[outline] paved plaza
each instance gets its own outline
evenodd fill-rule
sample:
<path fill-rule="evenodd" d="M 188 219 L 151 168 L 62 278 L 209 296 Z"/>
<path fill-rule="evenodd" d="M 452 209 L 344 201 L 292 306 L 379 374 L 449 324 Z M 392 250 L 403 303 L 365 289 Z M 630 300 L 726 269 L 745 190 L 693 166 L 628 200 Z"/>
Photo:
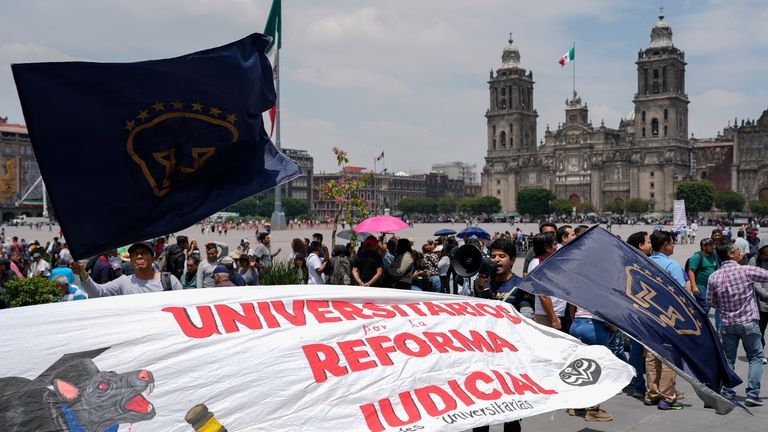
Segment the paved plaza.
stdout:
<path fill-rule="evenodd" d="M 752 408 L 753 416 L 738 408 L 726 416 L 719 415 L 710 409 L 705 409 L 687 382 L 678 378 L 677 389 L 687 395 L 681 402 L 686 406 L 682 411 L 661 411 L 654 407 L 644 406 L 641 401 L 624 394 L 619 394 L 600 405 L 614 416 L 614 421 L 605 423 L 590 423 L 579 417 L 569 417 L 564 409 L 523 420 L 523 431 L 558 432 L 572 431 L 585 432 L 609 431 L 658 432 L 674 431 L 679 432 L 749 431 L 762 432 L 768 431 L 768 406 Z M 290 241 L 294 238 L 308 238 L 315 232 L 321 232 L 330 246 L 331 228 L 322 226 L 311 229 L 297 229 L 274 231 L 272 235 L 273 249 L 283 248 L 277 259 L 286 259 L 290 251 Z M 196 240 L 201 247 L 206 242 L 215 240 L 230 244 L 230 250 L 234 250 L 241 238 L 246 238 L 255 245 L 255 230 L 230 230 L 226 236 L 213 233 L 202 234 L 199 225 L 180 232 Z M 465 224 L 417 224 L 412 228 L 401 231 L 397 235 L 412 239 L 417 248 L 427 240 L 434 237 L 432 233 L 442 228 L 450 228 L 459 231 L 464 228 Z M 24 227 L 6 227 L 6 236 L 16 235 L 29 241 L 35 239 L 44 244 L 54 236 L 58 228 L 49 233 L 47 228 L 40 231 Z M 677 245 L 672 257 L 682 265 L 691 254 L 699 249 L 698 240 L 709 235 L 713 227 L 702 226 L 695 244 Z M 526 234 L 537 231 L 536 224 L 478 224 L 489 233 L 508 231 L 512 232 L 518 227 Z M 612 232 L 624 239 L 634 232 L 641 230 L 651 231 L 653 226 L 643 225 L 623 226 L 612 226 Z M 736 371 L 741 378 L 746 379 L 747 367 L 743 350 L 740 349 Z M 737 399 L 744 400 L 744 384 L 737 388 Z M 762 377 L 762 389 L 768 389 L 768 370 Z M 522 269 L 522 257 L 515 264 L 514 271 L 519 274 Z M 493 426 L 491 432 L 502 432 L 502 426 Z M 765 228 L 761 233 L 761 239 L 768 237 Z"/>

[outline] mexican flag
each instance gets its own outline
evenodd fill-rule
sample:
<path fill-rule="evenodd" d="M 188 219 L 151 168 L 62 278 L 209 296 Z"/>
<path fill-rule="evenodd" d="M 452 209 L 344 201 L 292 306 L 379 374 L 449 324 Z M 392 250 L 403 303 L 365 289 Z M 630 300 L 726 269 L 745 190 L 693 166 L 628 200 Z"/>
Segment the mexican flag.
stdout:
<path fill-rule="evenodd" d="M 281 4 L 280 0 L 273 0 L 269 15 L 264 30 L 265 35 L 272 37 L 272 41 L 265 51 L 273 67 L 273 72 L 275 76 L 278 74 L 277 66 L 277 53 L 281 46 Z M 267 111 L 270 123 L 269 134 L 271 138 L 274 131 L 276 112 L 276 107 L 273 106 Z"/>
<path fill-rule="evenodd" d="M 575 57 L 575 47 L 572 47 L 569 51 L 558 60 L 558 62 L 563 68 L 567 62 L 569 62 L 574 61 Z"/>
<path fill-rule="evenodd" d="M 384 152 L 383 150 L 379 156 L 375 158 L 376 160 L 377 161 L 378 161 L 384 158 Z"/>

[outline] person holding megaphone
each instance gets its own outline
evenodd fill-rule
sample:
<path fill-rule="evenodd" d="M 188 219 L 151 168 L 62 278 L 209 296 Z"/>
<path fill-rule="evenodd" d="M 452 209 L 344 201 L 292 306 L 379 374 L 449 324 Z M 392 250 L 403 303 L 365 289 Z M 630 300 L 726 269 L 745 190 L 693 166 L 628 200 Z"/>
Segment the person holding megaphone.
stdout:
<path fill-rule="evenodd" d="M 533 296 L 523 291 L 517 290 L 516 286 L 523 279 L 511 271 L 516 258 L 516 247 L 514 242 L 505 238 L 501 238 L 492 242 L 488 247 L 489 255 L 485 257 L 475 245 L 469 244 L 459 247 L 453 255 L 452 263 L 457 274 L 466 278 L 478 275 L 474 287 L 475 296 L 485 298 L 494 298 L 511 303 L 520 313 L 528 318 L 533 320 Z M 505 422 L 503 432 L 521 432 L 521 421 Z M 475 427 L 472 432 L 489 432 L 489 426 Z"/>

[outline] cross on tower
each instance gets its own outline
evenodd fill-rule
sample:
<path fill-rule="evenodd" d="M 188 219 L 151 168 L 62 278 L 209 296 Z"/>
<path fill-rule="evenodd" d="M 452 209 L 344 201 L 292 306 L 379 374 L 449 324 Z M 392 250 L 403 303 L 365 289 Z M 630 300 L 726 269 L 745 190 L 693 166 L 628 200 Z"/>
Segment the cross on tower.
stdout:
<path fill-rule="evenodd" d="M 664 10 L 663 6 L 661 7 L 660 8 L 660 13 L 659 18 L 660 20 L 664 18 L 663 8 Z"/>

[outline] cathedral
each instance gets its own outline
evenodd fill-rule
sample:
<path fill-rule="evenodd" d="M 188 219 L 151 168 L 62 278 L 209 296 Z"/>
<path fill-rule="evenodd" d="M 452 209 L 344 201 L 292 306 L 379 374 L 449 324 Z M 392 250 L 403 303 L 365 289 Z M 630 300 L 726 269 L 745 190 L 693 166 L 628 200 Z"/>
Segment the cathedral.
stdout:
<path fill-rule="evenodd" d="M 567 199 L 577 210 L 586 202 L 601 210 L 607 202 L 623 203 L 632 198 L 640 198 L 650 201 L 652 210 L 672 210 L 677 182 L 690 179 L 712 180 L 718 190 L 735 190 L 745 195 L 748 200 L 768 197 L 768 110 L 757 120 L 742 120 L 740 126 L 737 119 L 714 138 L 696 139 L 688 135 L 688 99 L 685 89 L 685 53 L 673 45 L 671 28 L 661 14 L 652 29 L 650 46 L 639 51 L 637 57 L 637 90 L 633 99 L 634 109 L 613 129 L 601 124 L 595 127 L 590 120 L 588 104 L 575 93 L 565 101 L 564 120 L 555 130 L 546 129 L 542 143 L 537 143 L 537 112 L 534 107 L 533 73 L 521 67 L 519 51 L 511 39 L 503 51 L 501 67 L 489 75 L 490 107 L 486 113 L 488 135 L 485 165 L 481 176 L 482 194 L 499 198 L 503 211 L 516 211 L 517 191 L 527 187 L 541 187 L 551 190 L 557 197 Z"/>

